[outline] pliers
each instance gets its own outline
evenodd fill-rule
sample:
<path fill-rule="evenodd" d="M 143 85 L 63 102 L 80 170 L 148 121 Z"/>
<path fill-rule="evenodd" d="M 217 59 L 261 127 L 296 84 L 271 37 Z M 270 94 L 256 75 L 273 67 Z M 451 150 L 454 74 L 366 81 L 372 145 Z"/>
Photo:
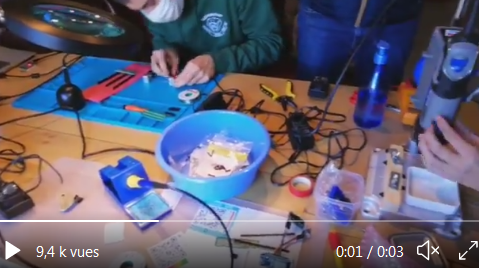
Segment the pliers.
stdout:
<path fill-rule="evenodd" d="M 260 84 L 260 91 L 269 97 L 273 100 L 278 102 L 282 105 L 283 111 L 287 111 L 287 107 L 290 106 L 296 109 L 297 105 L 295 104 L 294 100 L 296 96 L 294 93 L 293 87 L 293 83 L 292 82 L 288 80 L 286 83 L 285 91 L 284 95 L 280 95 L 274 90 L 268 87 L 263 84 Z"/>

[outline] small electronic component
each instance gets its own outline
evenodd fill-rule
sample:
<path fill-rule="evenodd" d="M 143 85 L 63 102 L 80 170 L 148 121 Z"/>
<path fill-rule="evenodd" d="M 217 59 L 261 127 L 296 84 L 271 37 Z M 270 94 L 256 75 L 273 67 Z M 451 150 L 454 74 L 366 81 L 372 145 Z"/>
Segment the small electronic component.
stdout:
<path fill-rule="evenodd" d="M 35 67 L 36 65 L 34 61 L 28 61 L 24 63 L 19 66 L 20 70 L 24 72 L 26 72 Z"/>
<path fill-rule="evenodd" d="M 380 195 L 382 198 L 381 203 L 381 207 L 385 210 L 391 212 L 398 212 L 403 201 L 405 186 L 405 176 L 403 173 L 403 166 L 404 150 L 401 146 L 395 145 L 391 145 L 387 151 L 387 159 L 384 164 L 386 165 L 384 176 L 385 181 L 383 185 L 383 191 Z"/>
<path fill-rule="evenodd" d="M 299 216 L 292 212 L 291 211 L 288 215 L 288 221 L 287 221 L 285 226 L 287 230 L 291 229 L 291 227 L 295 226 L 296 228 L 300 230 L 304 230 L 306 226 L 305 221 Z"/>
<path fill-rule="evenodd" d="M 290 259 L 286 257 L 281 256 L 270 253 L 262 253 L 260 256 L 260 264 L 262 267 L 273 268 L 289 268 L 293 265 Z"/>
<path fill-rule="evenodd" d="M 308 95 L 310 98 L 321 99 L 325 99 L 329 96 L 330 90 L 330 85 L 328 79 L 325 77 L 316 76 L 312 80 L 308 89 Z"/>
<path fill-rule="evenodd" d="M 80 204 L 83 200 L 83 198 L 77 195 L 72 196 L 68 194 L 61 194 L 60 199 L 60 211 L 63 212 L 67 212 L 73 209 L 76 205 Z"/>
<path fill-rule="evenodd" d="M 6 183 L 4 182 L 0 182 L 0 213 L 3 218 L 7 219 L 11 219 L 21 215 L 28 211 L 34 207 L 34 203 L 30 196 L 15 183 L 13 182 Z"/>

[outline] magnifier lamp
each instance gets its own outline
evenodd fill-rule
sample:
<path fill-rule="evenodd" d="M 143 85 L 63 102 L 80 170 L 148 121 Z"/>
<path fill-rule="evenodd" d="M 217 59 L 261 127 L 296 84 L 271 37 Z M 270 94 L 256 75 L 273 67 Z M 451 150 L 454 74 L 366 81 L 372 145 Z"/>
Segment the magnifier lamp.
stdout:
<path fill-rule="evenodd" d="M 36 45 L 60 52 L 83 55 L 102 57 L 116 57 L 120 55 L 137 53 L 140 49 L 143 38 L 141 31 L 132 24 L 118 17 L 94 7 L 70 1 L 58 0 L 9 0 L 1 4 L 1 9 L 3 23 L 6 29 L 19 37 Z M 66 62 L 63 62 L 63 72 L 65 83 L 57 91 L 56 95 L 59 108 L 76 112 L 84 108 L 86 103 L 81 89 L 72 83 Z"/>

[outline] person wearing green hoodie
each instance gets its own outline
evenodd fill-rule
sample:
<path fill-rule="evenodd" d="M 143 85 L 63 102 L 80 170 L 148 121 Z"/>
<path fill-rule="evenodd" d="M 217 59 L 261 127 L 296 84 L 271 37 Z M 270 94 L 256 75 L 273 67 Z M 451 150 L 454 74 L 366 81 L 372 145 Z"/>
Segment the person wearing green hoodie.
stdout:
<path fill-rule="evenodd" d="M 279 24 L 273 10 L 270 0 L 115 0 L 131 9 L 140 11 L 146 19 L 148 28 L 153 38 L 153 52 L 151 58 L 152 69 L 156 74 L 167 77 L 174 77 L 174 85 L 178 87 L 203 83 L 207 82 L 218 73 L 225 73 L 236 72 L 243 73 L 254 72 L 279 60 L 283 45 Z M 180 72 L 180 60 L 186 60 L 184 67 Z"/>

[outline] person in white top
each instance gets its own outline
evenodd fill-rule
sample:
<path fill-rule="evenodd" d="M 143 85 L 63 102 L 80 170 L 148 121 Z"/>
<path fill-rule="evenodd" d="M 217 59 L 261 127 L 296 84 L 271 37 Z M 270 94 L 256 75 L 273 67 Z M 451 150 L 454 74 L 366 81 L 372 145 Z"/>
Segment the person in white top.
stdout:
<path fill-rule="evenodd" d="M 436 122 L 438 127 L 442 132 L 449 145 L 444 146 L 439 142 L 434 134 L 432 127 L 419 136 L 419 146 L 425 167 L 431 172 L 450 180 L 454 181 L 479 191 L 479 137 L 459 122 L 455 124 L 454 128 L 449 125 L 443 118 L 437 118 Z"/>

